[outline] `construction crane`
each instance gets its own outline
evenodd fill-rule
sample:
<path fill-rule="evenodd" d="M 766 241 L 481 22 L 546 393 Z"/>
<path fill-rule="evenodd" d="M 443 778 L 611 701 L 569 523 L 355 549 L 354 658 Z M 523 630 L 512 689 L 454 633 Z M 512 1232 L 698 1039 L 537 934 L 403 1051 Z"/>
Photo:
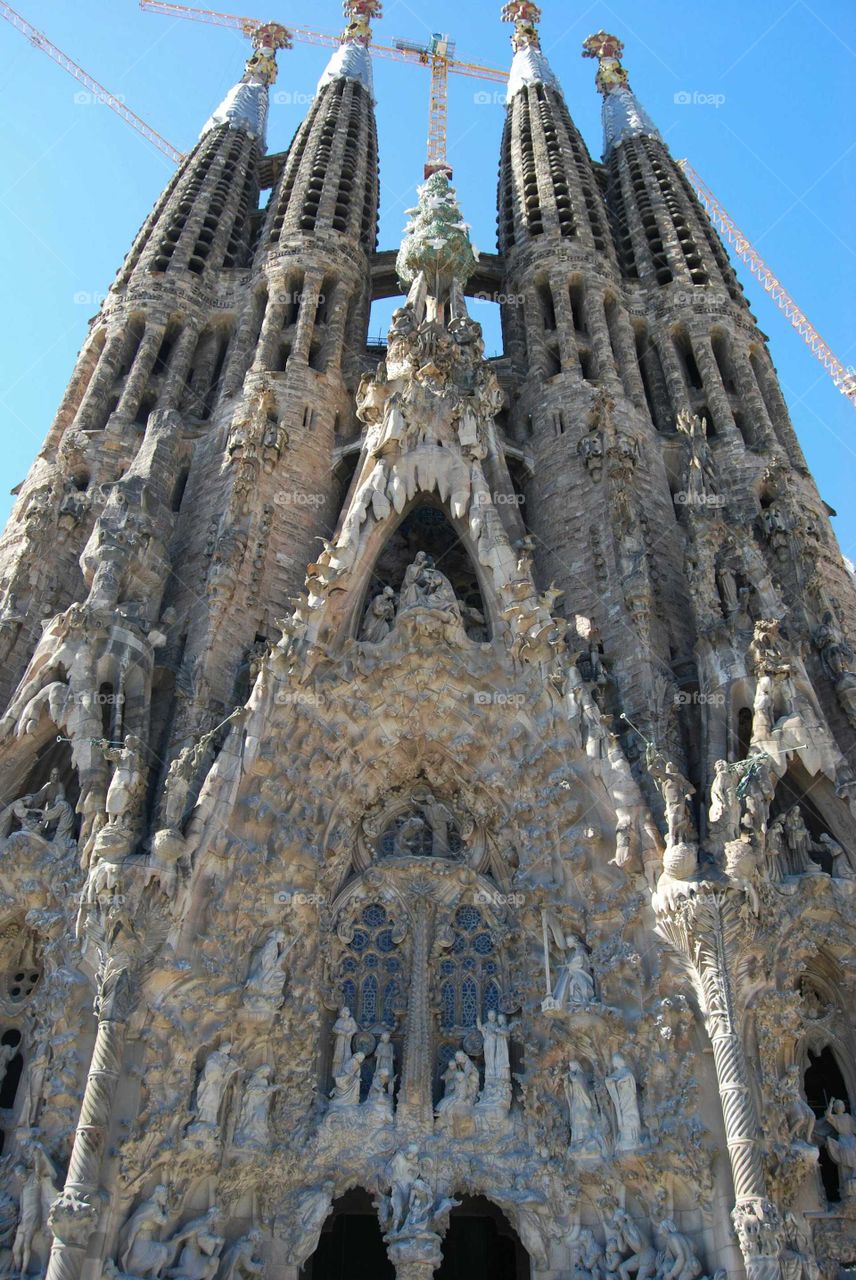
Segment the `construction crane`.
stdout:
<path fill-rule="evenodd" d="M 688 161 L 684 159 L 678 162 L 709 216 L 737 254 L 763 286 L 829 374 L 836 386 L 856 408 L 856 370 L 846 368 L 835 355 L 749 241 Z"/>
<path fill-rule="evenodd" d="M 8 5 L 0 0 L 0 15 L 25 36 L 37 48 L 44 52 L 59 66 L 87 88 L 97 100 L 108 106 L 157 149 L 177 164 L 183 158 L 182 154 L 119 99 L 87 73 L 43 34 Z"/>
<path fill-rule="evenodd" d="M 431 77 L 428 150 L 425 177 L 436 171 L 452 172 L 447 160 L 448 116 L 448 73 L 452 73 L 502 84 L 507 84 L 508 71 L 458 60 L 453 57 L 455 46 L 448 35 L 435 34 L 428 45 L 397 39 L 392 47 L 372 42 L 370 46 L 375 56 L 430 68 Z M 207 23 L 218 26 L 239 30 L 248 36 L 261 25 L 262 20 L 158 0 L 139 0 L 142 11 Z M 289 27 L 289 33 L 295 41 L 338 48 L 341 36 L 297 27 Z"/>

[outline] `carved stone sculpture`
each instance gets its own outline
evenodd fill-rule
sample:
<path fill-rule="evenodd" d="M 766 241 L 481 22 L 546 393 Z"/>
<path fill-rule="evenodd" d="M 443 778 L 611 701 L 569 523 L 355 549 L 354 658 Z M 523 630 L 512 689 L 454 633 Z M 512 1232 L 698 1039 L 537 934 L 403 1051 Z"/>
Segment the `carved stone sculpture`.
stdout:
<path fill-rule="evenodd" d="M 241 1102 L 234 1140 L 236 1146 L 249 1147 L 266 1150 L 269 1142 L 269 1116 L 271 1104 L 274 1097 L 285 1086 L 272 1084 L 273 1068 L 265 1064 L 254 1072 L 245 1086 Z"/>
<path fill-rule="evenodd" d="M 361 1051 L 351 1056 L 349 1060 L 343 1064 L 341 1071 L 334 1078 L 335 1083 L 331 1098 L 331 1111 L 359 1105 L 361 1088 L 361 1071 L 365 1056 Z"/>
<path fill-rule="evenodd" d="M 233 1077 L 239 1069 L 238 1065 L 231 1056 L 231 1044 L 226 1043 L 222 1048 L 213 1050 L 206 1060 L 201 1072 L 197 1086 L 195 1123 L 216 1128 L 221 1120 L 221 1108 L 226 1091 Z"/>
<path fill-rule="evenodd" d="M 253 1228 L 226 1250 L 219 1271 L 218 1280 L 247 1280 L 251 1277 L 264 1275 L 265 1261 L 258 1256 L 263 1234 L 259 1229 Z"/>
<path fill-rule="evenodd" d="M 285 978 L 283 970 L 285 935 L 282 930 L 275 930 L 257 950 L 252 960 L 245 989 L 245 1004 L 256 1012 L 265 1014 L 274 1012 L 282 1006 Z"/>
<path fill-rule="evenodd" d="M 144 1280 L 162 1276 L 174 1253 L 173 1244 L 163 1243 L 162 1238 L 168 1219 L 167 1188 L 159 1185 L 154 1190 L 150 1199 L 143 1202 L 128 1220 L 121 1233 L 119 1259 L 123 1271 Z"/>
<path fill-rule="evenodd" d="M 578 1060 L 571 1060 L 565 1080 L 564 1087 L 568 1108 L 571 1134 L 569 1151 L 578 1158 L 601 1157 L 607 1152 L 601 1113 L 591 1086 Z"/>
<path fill-rule="evenodd" d="M 636 1078 L 621 1054 L 615 1052 L 612 1057 L 613 1070 L 604 1080 L 615 1110 L 617 1135 L 616 1151 L 634 1151 L 640 1146 L 642 1138 L 642 1126 L 639 1109 Z"/>
<path fill-rule="evenodd" d="M 670 1219 L 663 1219 L 657 1229 L 657 1233 L 663 1244 L 666 1262 L 659 1272 L 663 1280 L 696 1280 L 702 1273 L 702 1265 L 695 1253 L 691 1243 L 685 1235 L 678 1231 L 676 1224 Z"/>
<path fill-rule="evenodd" d="M 543 1004 L 546 1012 L 571 1010 L 586 1006 L 595 1000 L 595 990 L 590 961 L 583 943 L 574 934 L 567 934 L 564 939 L 564 952 L 562 960 L 558 967 L 556 981 L 552 994 Z"/>
<path fill-rule="evenodd" d="M 844 1102 L 834 1098 L 829 1104 L 825 1113 L 825 1119 L 838 1137 L 827 1137 L 827 1148 L 831 1157 L 839 1169 L 843 1199 L 856 1199 L 856 1119 L 848 1113 Z"/>
<path fill-rule="evenodd" d="M 339 1015 L 333 1026 L 334 1047 L 331 1068 L 331 1074 L 334 1078 L 341 1073 L 346 1063 L 350 1059 L 352 1040 L 358 1029 L 358 1025 L 352 1016 L 351 1011 L 346 1005 L 339 1010 Z"/>

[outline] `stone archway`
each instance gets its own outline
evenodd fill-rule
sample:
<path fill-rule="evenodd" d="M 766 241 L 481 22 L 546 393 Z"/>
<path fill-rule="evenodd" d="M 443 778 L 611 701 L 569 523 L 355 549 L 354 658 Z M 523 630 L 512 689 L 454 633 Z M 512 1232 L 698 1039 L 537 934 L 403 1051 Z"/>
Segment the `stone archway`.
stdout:
<path fill-rule="evenodd" d="M 378 1221 L 377 1212 L 368 1193 L 363 1188 L 355 1188 L 336 1200 L 325 1223 L 315 1252 L 299 1273 L 300 1280 L 352 1280 L 358 1276 L 373 1280 L 395 1280 L 395 1271 L 389 1260 Z"/>
<path fill-rule="evenodd" d="M 449 1227 L 443 1241 L 443 1261 L 433 1280 L 530 1280 L 531 1272 L 530 1259 L 519 1238 L 502 1211 L 484 1197 L 462 1195 L 460 1205 L 450 1214 Z"/>

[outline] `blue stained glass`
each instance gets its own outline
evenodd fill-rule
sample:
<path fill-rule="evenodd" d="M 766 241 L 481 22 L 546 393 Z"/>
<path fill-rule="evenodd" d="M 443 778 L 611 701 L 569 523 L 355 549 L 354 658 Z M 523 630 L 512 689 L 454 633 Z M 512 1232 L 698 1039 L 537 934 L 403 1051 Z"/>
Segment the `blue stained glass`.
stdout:
<path fill-rule="evenodd" d="M 440 971 L 444 976 L 452 974 L 455 970 L 455 963 L 451 960 L 446 959 L 440 964 Z"/>
<path fill-rule="evenodd" d="M 461 935 L 457 935 L 451 949 L 453 954 L 459 954 L 467 948 L 467 940 Z"/>
<path fill-rule="evenodd" d="M 456 1021 L 455 1012 L 456 1001 L 455 996 L 455 989 L 454 984 L 450 983 L 444 983 L 441 989 L 441 1021 L 443 1026 L 449 1027 L 454 1026 Z"/>
<path fill-rule="evenodd" d="M 396 1019 L 396 1005 L 399 992 L 399 988 L 398 983 L 394 981 L 389 981 L 384 988 L 383 1003 L 383 1022 L 387 1025 L 394 1026 Z"/>
<path fill-rule="evenodd" d="M 463 982 L 461 988 L 461 1026 L 474 1026 L 479 1012 L 478 1008 L 477 989 L 475 981 L 468 977 Z"/>
<path fill-rule="evenodd" d="M 365 908 L 362 914 L 363 923 L 370 927 L 376 927 L 386 922 L 387 916 L 386 910 L 379 904 L 375 903 Z"/>
<path fill-rule="evenodd" d="M 478 954 L 483 955 L 490 954 L 493 950 L 493 943 L 489 934 L 485 933 L 481 933 L 475 937 L 472 944 L 474 949 Z"/>
<path fill-rule="evenodd" d="M 369 935 L 365 930 L 357 929 L 354 933 L 351 943 L 352 949 L 358 952 L 363 951 L 369 943 Z"/>
<path fill-rule="evenodd" d="M 388 972 L 395 973 L 401 972 L 401 961 L 396 957 L 394 956 L 387 959 L 384 964 L 384 967 Z"/>
<path fill-rule="evenodd" d="M 463 970 L 471 971 L 475 968 L 476 962 L 471 956 L 466 956 L 461 963 Z"/>
<path fill-rule="evenodd" d="M 345 957 L 342 963 L 342 968 L 345 972 L 349 972 L 351 973 L 355 971 L 357 967 L 357 963 L 354 957 Z"/>
<path fill-rule="evenodd" d="M 459 927 L 469 932 L 477 928 L 482 922 L 482 917 L 480 912 L 473 906 L 464 906 L 458 909 L 456 916 L 456 921 Z"/>
<path fill-rule="evenodd" d="M 363 962 L 366 967 L 375 968 L 379 965 L 378 957 L 372 953 L 368 953 L 364 958 Z"/>
<path fill-rule="evenodd" d="M 394 853 L 396 836 L 396 829 L 392 828 L 382 835 L 380 846 L 382 854 L 390 857 Z"/>
<path fill-rule="evenodd" d="M 498 1013 L 500 1008 L 500 992 L 498 986 L 492 982 L 486 987 L 484 998 L 484 1005 L 485 1015 L 488 1011 L 493 1010 Z"/>
<path fill-rule="evenodd" d="M 483 973 L 489 975 L 497 973 L 498 969 L 497 963 L 494 961 L 487 961 L 483 963 L 482 968 Z"/>
<path fill-rule="evenodd" d="M 349 979 L 342 982 L 342 1002 L 352 1010 L 356 1007 L 356 1000 L 357 992 L 355 983 Z"/>
<path fill-rule="evenodd" d="M 380 951 L 385 952 L 393 951 L 395 945 L 393 938 L 391 929 L 387 929 L 380 933 L 377 938 L 377 946 Z"/>
<path fill-rule="evenodd" d="M 361 1020 L 363 1024 L 374 1024 L 377 1019 L 377 1000 L 378 986 L 377 979 L 374 975 L 370 975 L 363 981 L 362 992 Z"/>

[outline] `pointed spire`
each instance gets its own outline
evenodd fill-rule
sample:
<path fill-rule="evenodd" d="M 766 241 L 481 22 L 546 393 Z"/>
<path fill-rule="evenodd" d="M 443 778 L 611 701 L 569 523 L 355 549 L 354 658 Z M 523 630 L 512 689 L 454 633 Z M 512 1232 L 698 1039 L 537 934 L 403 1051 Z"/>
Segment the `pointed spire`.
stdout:
<path fill-rule="evenodd" d="M 638 136 L 660 137 L 658 129 L 629 86 L 628 73 L 621 63 L 624 46 L 623 41 L 601 30 L 583 43 L 583 56 L 600 60 L 596 80 L 597 87 L 604 97 L 603 109 L 604 155 L 627 137 Z"/>
<path fill-rule="evenodd" d="M 514 23 L 515 29 L 511 41 L 515 54 L 510 71 L 507 96 L 509 101 L 527 85 L 544 84 L 558 90 L 560 85 L 541 49 L 539 32 L 536 25 L 541 19 L 541 9 L 529 0 L 511 0 L 502 9 L 502 21 Z"/>
<path fill-rule="evenodd" d="M 277 79 L 276 52 L 281 49 L 290 49 L 292 45 L 291 33 L 277 23 L 267 23 L 254 28 L 251 33 L 254 51 L 246 64 L 243 79 L 230 90 L 220 105 L 203 127 L 200 138 L 215 128 L 224 124 L 246 133 L 257 140 L 262 151 L 266 149 L 266 128 L 269 106 L 269 88 Z"/>
<path fill-rule="evenodd" d="M 325 86 L 339 79 L 349 79 L 359 82 L 369 94 L 373 95 L 373 79 L 371 59 L 369 52 L 372 37 L 371 20 L 382 18 L 382 0 L 344 0 L 343 8 L 348 24 L 341 37 L 341 45 L 331 58 L 318 84 L 317 91 L 321 91 Z"/>

